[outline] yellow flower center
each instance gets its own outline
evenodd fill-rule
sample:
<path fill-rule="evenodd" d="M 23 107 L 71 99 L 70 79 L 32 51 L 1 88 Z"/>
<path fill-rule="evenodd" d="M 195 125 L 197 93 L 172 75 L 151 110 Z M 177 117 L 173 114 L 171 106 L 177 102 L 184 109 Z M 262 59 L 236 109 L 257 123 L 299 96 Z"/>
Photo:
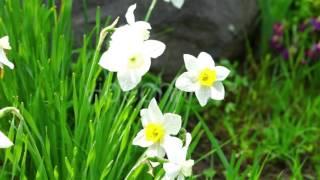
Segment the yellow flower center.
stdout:
<path fill-rule="evenodd" d="M 208 87 L 213 85 L 217 78 L 217 76 L 216 71 L 208 68 L 205 69 L 200 72 L 200 73 L 198 77 L 198 81 L 201 85 L 205 86 L 209 86 Z"/>
<path fill-rule="evenodd" d="M 146 140 L 149 141 L 151 141 L 155 143 L 160 142 L 163 140 L 165 133 L 165 132 L 164 128 L 162 124 L 152 123 L 151 123 L 147 125 L 145 129 Z"/>
<path fill-rule="evenodd" d="M 129 68 L 137 68 L 142 66 L 144 62 L 143 59 L 142 55 L 139 54 L 136 54 L 132 55 L 130 58 L 129 56 L 128 63 Z"/>

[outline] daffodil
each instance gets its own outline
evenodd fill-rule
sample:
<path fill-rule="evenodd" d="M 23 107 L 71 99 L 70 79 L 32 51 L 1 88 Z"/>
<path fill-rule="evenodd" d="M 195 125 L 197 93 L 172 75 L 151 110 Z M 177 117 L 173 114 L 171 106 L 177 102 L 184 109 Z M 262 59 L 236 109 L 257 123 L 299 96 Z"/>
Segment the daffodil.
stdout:
<path fill-rule="evenodd" d="M 141 80 L 143 75 L 149 71 L 151 64 L 151 59 L 156 58 L 163 54 L 166 47 L 164 43 L 156 40 L 148 40 L 149 36 L 149 32 L 148 30 L 152 28 L 149 23 L 142 21 L 135 22 L 135 18 L 133 13 L 137 5 L 131 5 L 126 14 L 126 18 L 129 24 L 122 27 L 117 28 L 111 38 L 110 47 L 102 56 L 99 63 L 100 66 L 112 72 L 117 72 L 117 76 L 120 86 L 123 91 L 127 91 L 131 90 L 136 87 Z"/>
<path fill-rule="evenodd" d="M 5 136 L 0 130 L 0 148 L 8 148 L 12 146 L 13 144 L 7 136 Z"/>
<path fill-rule="evenodd" d="M 177 135 L 181 128 L 181 118 L 178 114 L 167 113 L 163 114 L 159 108 L 155 99 L 152 99 L 147 109 L 141 109 L 141 119 L 143 128 L 137 135 L 133 140 L 133 144 L 139 146 L 147 148 L 146 153 L 147 157 L 157 157 L 162 158 L 165 156 L 165 152 L 169 151 L 173 151 L 178 147 L 182 146 L 182 141 L 178 138 L 172 135 Z"/>
<path fill-rule="evenodd" d="M 8 60 L 7 56 L 6 58 L 5 50 L 10 50 L 11 48 L 10 44 L 9 43 L 9 37 L 7 36 L 0 38 L 0 68 L 3 69 L 3 65 L 5 65 L 9 67 L 11 69 L 15 68 L 14 67 L 14 64 Z"/>
<path fill-rule="evenodd" d="M 21 115 L 19 110 L 15 107 L 5 107 L 0 109 L 0 118 L 1 118 L 7 114 L 11 113 L 11 114 L 15 115 L 15 116 L 19 118 L 17 119 L 23 120 L 23 119 L 22 115 Z M 5 136 L 0 130 L 0 148 L 8 148 L 12 146 L 13 144 L 7 136 Z"/>
<path fill-rule="evenodd" d="M 115 32 L 112 34 L 111 39 L 111 44 L 118 44 L 122 45 L 123 43 L 124 42 L 129 43 L 133 43 L 136 41 L 146 40 L 149 39 L 150 35 L 151 26 L 148 22 L 144 21 L 136 21 L 135 18 L 134 12 L 136 8 L 136 4 L 132 4 L 128 9 L 125 16 L 127 23 L 127 24 L 120 27 L 116 28 Z"/>
<path fill-rule="evenodd" d="M 176 87 L 182 91 L 191 92 L 195 92 L 197 98 L 201 106 L 205 106 L 210 98 L 217 100 L 223 100 L 225 95 L 225 90 L 222 81 L 226 79 L 230 72 L 230 70 L 225 67 L 221 66 L 215 66 L 215 63 L 212 57 L 207 53 L 201 52 L 197 58 L 193 56 L 188 54 L 184 54 L 184 60 L 187 71 L 182 74 L 178 78 L 176 82 Z"/>
<path fill-rule="evenodd" d="M 176 8 L 180 9 L 183 5 L 185 0 L 163 0 L 166 2 L 171 2 Z"/>
<path fill-rule="evenodd" d="M 188 149 L 192 138 L 190 133 L 186 133 L 186 142 L 185 146 L 181 146 L 177 148 L 172 148 L 167 151 L 168 162 L 164 163 L 163 166 L 165 173 L 164 180 L 173 180 L 177 178 L 178 180 L 182 180 L 192 175 L 192 168 L 194 164 L 194 160 L 186 160 L 187 154 Z"/>

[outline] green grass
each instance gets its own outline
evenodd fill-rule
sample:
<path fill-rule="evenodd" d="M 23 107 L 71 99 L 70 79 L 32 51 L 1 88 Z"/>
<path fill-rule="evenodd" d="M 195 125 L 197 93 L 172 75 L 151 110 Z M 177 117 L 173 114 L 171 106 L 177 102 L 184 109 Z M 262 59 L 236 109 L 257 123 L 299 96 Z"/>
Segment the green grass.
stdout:
<path fill-rule="evenodd" d="M 146 106 L 151 98 L 160 92 L 160 82 L 157 77 L 149 76 L 140 88 L 128 93 L 122 93 L 113 74 L 102 70 L 97 64 L 100 55 L 99 48 L 90 46 L 94 38 L 98 39 L 102 27 L 99 14 L 97 12 L 97 24 L 93 31 L 84 37 L 83 46 L 75 50 L 72 39 L 71 20 L 72 0 L 63 1 L 59 10 L 51 2 L 47 5 L 38 0 L 31 0 L 26 3 L 16 0 L 9 1 L 0 1 L 0 35 L 9 35 L 12 49 L 7 56 L 15 63 L 16 67 L 13 71 L 6 70 L 4 79 L 0 83 L 1 87 L 0 91 L 1 107 L 12 105 L 19 108 L 25 120 L 20 120 L 7 116 L 1 122 L 1 130 L 9 134 L 10 139 L 14 141 L 14 147 L 1 152 L 2 166 L 0 172 L 0 179 L 122 179 L 126 177 L 143 152 L 142 148 L 131 145 L 132 140 L 141 127 L 139 116 L 140 109 Z M 184 95 L 169 84 L 167 90 L 161 93 L 160 107 L 166 112 L 182 113 L 185 121 L 189 118 L 187 108 L 183 106 Z M 148 175 L 145 167 L 140 167 L 131 176 L 142 178 L 152 178 Z M 155 176 L 159 178 L 164 174 L 158 169 Z M 199 136 L 199 130 L 193 132 L 194 137 Z M 109 23 L 111 19 L 105 19 L 105 25 Z M 193 146 L 198 142 L 194 141 Z"/>
<path fill-rule="evenodd" d="M 163 111 L 177 113 L 183 117 L 183 127 L 192 133 L 193 141 L 190 147 L 189 156 L 196 160 L 194 179 L 320 179 L 320 98 L 319 94 L 320 84 L 320 64 L 300 65 L 298 60 L 285 61 L 268 55 L 260 59 L 253 59 L 250 53 L 245 63 L 222 61 L 216 62 L 232 69 L 232 73 L 225 84 L 227 93 L 226 100 L 221 102 L 211 101 L 205 108 L 201 108 L 193 95 L 180 92 L 170 83 L 162 82 L 160 77 L 148 74 L 137 89 L 128 93 L 122 93 L 114 74 L 102 70 L 97 64 L 100 52 L 97 44 L 92 46 L 93 39 L 98 39 L 101 29 L 110 24 L 111 19 L 101 19 L 99 10 L 96 17 L 98 23 L 91 32 L 84 36 L 82 47 L 75 49 L 72 37 L 71 20 L 72 0 L 63 0 L 60 9 L 56 9 L 53 0 L 45 4 L 40 0 L 29 0 L 26 4 L 19 0 L 0 0 L 0 36 L 9 35 L 12 48 L 7 54 L 17 67 L 13 70 L 5 69 L 5 76 L 0 82 L 0 107 L 17 106 L 25 120 L 20 120 L 10 116 L 1 119 L 0 129 L 12 139 L 15 145 L 8 150 L 0 150 L 0 179 L 124 179 L 144 152 L 142 148 L 130 144 L 141 127 L 139 116 L 140 109 L 146 107 L 152 97 L 156 96 Z M 130 179 L 153 179 L 148 173 L 148 165 L 140 166 L 130 175 Z M 165 172 L 158 168 L 154 170 L 156 180 L 161 178 Z M 102 51 L 107 49 L 103 43 Z"/>
<path fill-rule="evenodd" d="M 319 63 L 311 65 L 290 66 L 290 62 L 298 62 L 294 60 L 286 61 L 280 58 L 271 59 L 269 55 L 257 64 L 244 63 L 242 69 L 247 69 L 240 74 L 234 74 L 229 80 L 237 83 L 228 83 L 228 103 L 214 104 L 205 111 L 205 117 L 210 120 L 210 126 L 219 139 L 227 145 L 222 148 L 229 159 L 232 172 L 228 170 L 217 172 L 216 177 L 224 176 L 228 179 L 288 179 L 318 179 L 320 175 L 319 163 L 320 119 L 320 99 L 318 92 L 320 86 L 319 77 L 319 73 L 320 67 Z M 212 159 L 205 163 L 213 169 L 224 169 L 220 161 L 216 161 L 218 155 L 212 155 Z M 259 67 L 256 71 L 254 67 Z"/>

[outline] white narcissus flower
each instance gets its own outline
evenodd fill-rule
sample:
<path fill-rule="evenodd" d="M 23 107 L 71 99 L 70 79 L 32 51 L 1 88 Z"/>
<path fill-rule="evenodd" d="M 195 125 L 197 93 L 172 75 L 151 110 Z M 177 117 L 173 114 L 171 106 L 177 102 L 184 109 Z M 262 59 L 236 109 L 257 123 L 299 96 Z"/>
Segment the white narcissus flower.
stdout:
<path fill-rule="evenodd" d="M 8 148 L 12 146 L 13 144 L 7 136 L 5 136 L 0 130 L 0 148 Z"/>
<path fill-rule="evenodd" d="M 178 114 L 167 113 L 163 114 L 159 108 L 155 99 L 152 99 L 147 109 L 141 109 L 141 119 L 143 128 L 137 135 L 133 140 L 133 144 L 139 146 L 143 147 L 148 148 L 146 152 L 147 157 L 157 157 L 162 158 L 165 156 L 165 152 L 169 151 L 173 151 L 178 147 L 182 146 L 182 141 L 178 138 L 171 135 L 177 135 L 181 128 L 181 118 Z"/>
<path fill-rule="evenodd" d="M 119 28 L 115 31 L 111 38 L 110 48 L 105 52 L 103 54 L 100 60 L 99 65 L 104 68 L 112 72 L 117 72 L 117 76 L 120 86 L 123 91 L 127 91 L 131 90 L 136 87 L 141 80 L 143 75 L 149 71 L 151 64 L 151 59 L 156 58 L 163 54 L 166 47 L 164 43 L 156 40 L 148 40 L 148 26 L 150 26 L 147 22 L 141 21 L 135 22 L 133 12 L 136 6 L 134 5 L 129 7 L 126 17 L 129 24 Z"/>
<path fill-rule="evenodd" d="M 179 148 L 173 148 L 167 151 L 168 162 L 164 163 L 163 166 L 165 173 L 164 180 L 173 180 L 177 178 L 178 180 L 182 180 L 192 175 L 192 168 L 194 164 L 194 160 L 186 160 L 187 154 L 188 149 L 192 138 L 190 133 L 186 133 L 186 143 L 184 147 L 180 146 Z"/>
<path fill-rule="evenodd" d="M 212 57 L 207 53 L 201 52 L 197 58 L 193 56 L 188 54 L 184 54 L 184 60 L 187 71 L 182 74 L 178 78 L 176 82 L 176 87 L 182 91 L 191 92 L 195 92 L 197 98 L 201 106 L 205 106 L 210 98 L 216 100 L 223 100 L 225 95 L 225 90 L 222 81 L 226 79 L 230 72 L 230 70 L 225 67 L 221 66 L 216 66 Z"/>
<path fill-rule="evenodd" d="M 141 80 L 143 75 L 147 73 L 151 66 L 151 59 L 159 57 L 165 50 L 165 46 L 162 42 L 154 40 L 148 40 L 146 41 L 138 41 L 134 44 L 124 44 L 121 46 L 111 46 L 102 56 L 99 63 L 100 66 L 112 72 L 117 72 L 117 76 L 120 86 L 123 91 L 127 91 L 131 90 L 136 87 Z"/>
<path fill-rule="evenodd" d="M 0 38 L 0 68 L 2 69 L 4 64 L 5 65 L 7 66 L 11 69 L 15 68 L 14 67 L 14 64 L 7 59 L 5 52 L 5 50 L 10 50 L 11 48 L 11 47 L 9 43 L 9 37 L 7 36 L 4 37 Z"/>
<path fill-rule="evenodd" d="M 113 43 L 113 44 L 118 42 L 122 44 L 123 42 L 145 40 L 149 39 L 150 35 L 151 26 L 148 22 L 144 21 L 135 21 L 135 19 L 134 12 L 136 8 L 136 4 L 132 4 L 128 9 L 125 16 L 126 20 L 128 24 L 122 26 L 118 28 L 116 28 L 115 32 L 112 34 L 111 39 L 111 43 Z"/>
<path fill-rule="evenodd" d="M 185 0 L 164 0 L 166 2 L 170 2 L 171 1 L 171 2 L 176 8 L 180 9 L 183 5 Z"/>

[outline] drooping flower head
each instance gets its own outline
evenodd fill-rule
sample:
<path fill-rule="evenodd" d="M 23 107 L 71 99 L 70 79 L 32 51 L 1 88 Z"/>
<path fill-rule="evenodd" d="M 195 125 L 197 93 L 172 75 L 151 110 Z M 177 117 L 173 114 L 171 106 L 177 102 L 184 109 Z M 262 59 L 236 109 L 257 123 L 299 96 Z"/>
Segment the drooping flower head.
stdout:
<path fill-rule="evenodd" d="M 0 68 L 2 69 L 4 64 L 5 65 L 7 66 L 11 69 L 15 68 L 14 67 L 14 64 L 8 60 L 7 56 L 6 58 L 5 50 L 11 50 L 11 47 L 9 43 L 9 37 L 7 36 L 4 37 L 0 38 Z"/>
<path fill-rule="evenodd" d="M 149 157 L 157 157 L 162 158 L 165 156 L 165 152 L 172 151 L 178 147 L 182 146 L 182 141 L 178 138 L 172 135 L 177 135 L 181 128 L 181 118 L 178 114 L 168 113 L 163 114 L 159 108 L 155 99 L 152 99 L 147 109 L 141 109 L 141 119 L 143 128 L 137 135 L 133 140 L 133 144 L 139 146 L 147 148 L 146 155 Z"/>
<path fill-rule="evenodd" d="M 182 180 L 186 177 L 188 177 L 192 175 L 192 168 L 194 164 L 194 160 L 187 160 L 187 152 L 192 138 L 190 133 L 186 133 L 186 143 L 184 147 L 174 148 L 176 149 L 170 149 L 167 153 L 168 158 L 168 162 L 164 163 L 163 167 L 165 171 L 165 175 L 163 179 L 166 180 L 173 180 L 177 178 L 177 179 Z"/>
<path fill-rule="evenodd" d="M 226 79 L 230 72 L 226 67 L 220 66 L 215 66 L 215 62 L 209 54 L 202 51 L 197 58 L 191 55 L 187 54 L 184 55 L 184 60 L 187 71 L 180 76 L 178 78 L 176 82 L 176 87 L 182 91 L 191 92 L 195 92 L 197 98 L 201 106 L 205 106 L 210 98 L 217 100 L 223 100 L 225 95 L 224 85 L 223 87 L 222 81 Z"/>
<path fill-rule="evenodd" d="M 133 5 L 129 7 L 126 17 L 128 24 L 116 29 L 114 33 L 111 38 L 110 47 L 102 56 L 99 63 L 100 66 L 112 72 L 117 72 L 117 76 L 120 86 L 123 91 L 127 91 L 131 90 L 136 87 L 141 80 L 143 75 L 147 73 L 151 66 L 151 59 L 156 58 L 163 54 L 166 47 L 164 43 L 156 40 L 148 40 L 149 36 L 149 30 L 151 27 L 149 23 L 143 21 L 139 21 L 135 22 L 135 18 L 133 13 L 137 5 Z"/>
<path fill-rule="evenodd" d="M 12 146 L 13 144 L 7 136 L 5 136 L 0 130 L 0 148 L 8 148 Z"/>
<path fill-rule="evenodd" d="M 23 119 L 23 118 L 20 113 L 18 109 L 14 107 L 5 107 L 0 109 L 0 118 L 1 118 L 6 115 L 6 114 L 11 113 L 15 115 L 21 120 Z M 8 148 L 12 146 L 13 144 L 9 138 L 0 131 L 0 148 Z"/>

